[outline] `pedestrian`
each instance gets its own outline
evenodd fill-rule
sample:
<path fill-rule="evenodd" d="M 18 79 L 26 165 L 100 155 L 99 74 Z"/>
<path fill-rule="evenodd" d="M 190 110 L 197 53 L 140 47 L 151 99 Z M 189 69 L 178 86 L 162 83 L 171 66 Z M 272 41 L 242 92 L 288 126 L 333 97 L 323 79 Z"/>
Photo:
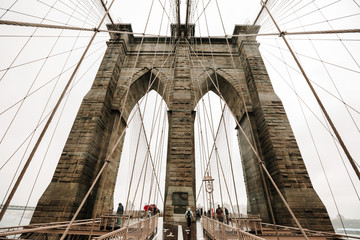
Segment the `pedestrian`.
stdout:
<path fill-rule="evenodd" d="M 154 204 L 150 204 L 148 209 L 149 217 L 152 216 L 156 215 L 155 214 L 155 211 L 156 205 Z"/>
<path fill-rule="evenodd" d="M 150 217 L 149 208 L 150 208 L 149 205 L 145 204 L 147 205 L 144 206 L 145 214 L 146 217 Z"/>
<path fill-rule="evenodd" d="M 200 216 L 200 210 L 198 209 L 196 209 L 196 216 L 199 220 Z"/>
<path fill-rule="evenodd" d="M 124 208 L 122 204 L 120 203 L 119 202 L 116 214 L 120 217 L 117 218 L 117 226 L 121 227 L 122 217 L 124 212 Z"/>
<path fill-rule="evenodd" d="M 218 205 L 218 208 L 216 210 L 217 217 L 219 222 L 223 222 L 223 211 L 220 207 L 220 205 Z"/>
<path fill-rule="evenodd" d="M 227 208 L 225 206 L 225 210 L 226 222 L 227 226 L 229 223 L 229 212 Z"/>
<path fill-rule="evenodd" d="M 158 214 L 160 214 L 160 210 L 158 209 L 156 205 L 155 204 L 153 210 L 152 215 L 154 216 Z"/>
<path fill-rule="evenodd" d="M 187 227 L 190 228 L 191 224 L 192 217 L 194 217 L 193 212 L 192 214 L 191 208 L 187 208 L 189 209 L 185 212 L 185 217 L 187 221 Z"/>

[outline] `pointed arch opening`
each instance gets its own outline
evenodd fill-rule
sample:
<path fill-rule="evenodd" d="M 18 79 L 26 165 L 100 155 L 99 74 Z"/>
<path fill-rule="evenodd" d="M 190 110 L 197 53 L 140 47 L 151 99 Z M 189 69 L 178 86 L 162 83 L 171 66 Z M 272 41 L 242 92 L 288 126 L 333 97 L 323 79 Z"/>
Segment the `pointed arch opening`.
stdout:
<path fill-rule="evenodd" d="M 139 70 L 127 79 L 118 82 L 118 89 L 120 89 L 117 94 L 117 103 L 118 107 L 122 107 L 124 105 L 124 117 L 127 118 L 132 110 L 139 101 L 148 93 L 153 90 L 164 100 L 168 106 L 168 92 L 167 85 L 169 81 L 167 75 L 161 71 L 155 68 L 149 69 L 146 67 Z M 128 95 L 126 94 L 127 90 L 127 86 L 129 85 L 129 80 L 131 83 L 128 91 Z M 123 104 L 126 99 L 126 104 Z"/>
<path fill-rule="evenodd" d="M 166 160 L 168 132 L 167 106 L 165 102 L 157 92 L 153 90 L 144 95 L 135 105 L 131 111 L 128 119 L 128 123 L 123 145 L 117 177 L 115 186 L 113 206 L 115 210 L 120 202 L 124 205 L 124 210 L 129 211 L 143 209 L 145 205 L 152 204 L 156 204 L 161 212 L 163 209 L 163 201 L 165 182 L 165 171 L 160 171 L 166 167 Z"/>
<path fill-rule="evenodd" d="M 124 106 L 123 118 L 126 119 L 126 132 L 118 167 L 114 195 L 113 206 L 115 210 L 120 202 L 123 204 L 126 211 L 130 211 L 136 209 L 143 209 L 143 205 L 155 204 L 163 211 L 164 197 L 165 171 L 160 170 L 166 168 L 166 162 L 168 131 L 166 80 L 166 76 L 162 72 L 155 68 L 150 70 L 145 67 L 132 75 L 118 91 L 118 106 Z M 128 85 L 128 81 L 132 81 L 127 94 L 125 85 Z"/>
<path fill-rule="evenodd" d="M 225 199 L 231 204 L 226 206 L 230 212 L 242 214 L 259 215 L 265 222 L 270 222 L 270 207 L 266 200 L 266 192 L 257 158 L 253 151 L 253 146 L 248 145 L 255 140 L 257 147 L 259 143 L 257 129 L 254 117 L 253 108 L 254 104 L 250 101 L 250 94 L 256 90 L 250 89 L 242 72 L 233 72 L 230 70 L 217 69 L 216 72 L 210 68 L 203 76 L 198 91 L 199 100 L 198 105 L 208 106 L 202 109 L 205 121 L 216 123 L 215 127 L 206 130 L 205 133 L 212 133 L 210 138 L 210 148 L 209 153 L 214 152 L 212 156 L 207 157 L 208 162 L 213 161 L 214 169 L 217 174 L 212 174 L 214 179 L 218 179 L 219 183 L 214 183 L 214 187 L 218 189 L 218 193 L 214 195 L 212 208 L 217 208 L 216 202 L 220 206 L 224 205 Z M 224 161 L 229 163 L 227 171 L 220 165 L 221 159 L 228 159 Z M 211 110 L 217 101 L 219 106 L 217 111 Z M 228 180 L 223 175 L 226 171 L 230 177 Z M 202 180 L 198 178 L 196 182 L 201 184 Z M 242 186 L 240 191 L 233 186 L 238 187 Z M 218 118 L 213 117 L 215 112 Z M 197 113 L 198 119 L 201 114 Z M 234 198 L 229 197 L 232 193 Z M 231 168 L 230 159 L 232 163 L 232 170 Z M 216 136 L 220 134 L 224 137 Z M 204 172 L 202 177 L 206 176 Z M 208 199 L 208 206 L 210 202 Z"/>
<path fill-rule="evenodd" d="M 212 208 L 214 212 L 218 205 L 222 207 L 226 207 L 230 213 L 239 212 L 243 214 L 247 214 L 247 196 L 240 153 L 235 120 L 230 111 L 231 111 L 220 97 L 212 91 L 209 91 L 203 95 L 196 106 L 195 131 L 195 148 L 196 170 L 197 180 L 196 178 L 197 207 L 202 209 L 208 213 Z M 211 193 L 203 179 L 209 176 L 213 179 L 213 192 Z"/>

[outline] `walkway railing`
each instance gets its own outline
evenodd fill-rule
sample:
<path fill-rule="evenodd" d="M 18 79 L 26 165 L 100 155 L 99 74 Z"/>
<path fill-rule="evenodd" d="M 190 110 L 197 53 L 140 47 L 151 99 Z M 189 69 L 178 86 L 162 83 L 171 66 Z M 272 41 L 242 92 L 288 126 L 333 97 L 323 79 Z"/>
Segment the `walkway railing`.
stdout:
<path fill-rule="evenodd" d="M 261 235 L 263 230 L 262 229 L 262 220 L 259 215 L 246 215 L 240 214 L 239 216 L 231 215 L 230 216 L 231 222 L 230 220 L 231 225 L 232 225 L 246 231 L 247 232 L 249 232 Z"/>
<path fill-rule="evenodd" d="M 93 240 L 113 240 L 111 239 L 122 240 L 132 239 L 136 240 L 147 239 L 150 235 L 154 234 L 157 229 L 158 225 L 158 215 L 157 215 L 150 218 L 143 219 L 138 222 L 121 228 L 112 232 L 102 235 L 103 236 L 93 238 Z"/>
<path fill-rule="evenodd" d="M 69 223 L 69 221 L 65 221 L 63 222 L 56 222 L 40 224 L 36 224 L 20 226 L 8 227 L 4 227 L 0 228 L 0 237 L 2 237 L 12 235 L 23 234 L 41 232 L 49 230 L 59 229 L 63 229 L 66 228 Z M 74 222 L 72 226 L 76 228 L 79 227 L 90 226 L 95 223 L 96 224 L 97 224 L 101 221 L 98 217 L 97 219 L 92 219 L 78 220 Z"/>
<path fill-rule="evenodd" d="M 223 240 L 229 239 L 250 240 L 266 240 L 264 239 L 259 237 L 232 226 L 222 223 L 218 221 L 205 216 L 203 218 L 203 228 L 212 239 L 225 239 Z"/>

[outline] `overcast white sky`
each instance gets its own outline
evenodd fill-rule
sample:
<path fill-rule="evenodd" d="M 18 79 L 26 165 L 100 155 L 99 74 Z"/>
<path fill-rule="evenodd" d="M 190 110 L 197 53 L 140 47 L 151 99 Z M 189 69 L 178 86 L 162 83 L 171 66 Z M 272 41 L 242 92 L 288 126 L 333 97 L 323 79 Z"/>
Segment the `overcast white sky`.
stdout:
<path fill-rule="evenodd" d="M 34 28 L 0 26 L 0 78 L 0 167 L 4 165 L 19 145 L 29 135 L 36 125 L 59 73 L 76 63 L 86 44 L 91 33 L 81 33 L 81 37 L 75 42 L 76 31 L 64 31 L 60 39 L 53 37 L 60 34 L 62 30 L 38 30 L 33 34 Z M 304 117 L 306 117 L 326 172 L 341 214 L 349 218 L 360 218 L 360 201 L 356 195 L 354 188 L 360 193 L 360 184 L 339 147 L 354 185 L 350 181 L 331 136 L 317 118 L 324 123 L 324 119 L 296 66 L 286 50 L 278 51 L 286 48 L 279 37 L 258 37 L 261 52 L 276 92 L 282 100 L 315 189 L 325 204 L 331 216 L 335 217 L 337 213 Z M 360 97 L 359 93 L 360 55 L 359 34 L 343 34 L 338 36 L 318 35 L 309 36 L 315 40 L 309 41 L 306 35 L 289 37 L 294 48 L 310 79 L 339 98 L 336 88 L 343 99 L 348 105 L 353 121 L 343 104 L 318 87 L 316 89 L 355 160 L 360 164 L 360 132 L 357 126 L 360 126 Z M 84 63 L 77 77 L 79 81 L 71 92 L 47 155 L 44 159 L 48 142 L 55 127 L 53 123 L 43 145 L 37 154 L 12 204 L 25 205 L 40 164 L 45 159 L 43 168 L 29 203 L 33 207 L 48 184 L 52 175 L 82 98 L 91 85 L 105 48 L 105 42 L 108 38 L 108 34 L 99 34 Z M 283 30 L 292 31 L 360 28 L 360 9 L 356 0 L 328 1 L 322 0 L 312 1 L 294 1 L 291 8 L 286 8 L 286 1 L 278 1 L 279 5 L 274 6 L 273 11 Z M 54 9 L 47 14 L 49 8 L 56 0 L 48 1 L 34 0 L 17 2 L 10 10 L 6 11 L 15 1 L 7 0 L 0 3 L 0 16 L 5 20 L 40 22 L 42 17 L 47 16 L 44 23 L 53 24 L 65 24 L 89 27 L 95 27 L 101 14 L 86 14 L 91 7 L 91 1 L 64 2 L 73 7 L 78 3 L 76 17 L 67 22 L 68 16 L 64 12 L 71 14 L 71 8 L 57 1 Z M 143 0 L 125 1 L 115 1 L 111 14 L 114 20 L 132 24 L 134 32 L 158 34 L 161 21 L 162 8 L 158 0 L 155 1 L 145 30 L 151 2 Z M 231 35 L 235 24 L 252 23 L 260 8 L 259 1 L 229 1 L 218 1 L 226 33 Z M 0 202 L 4 197 L 7 189 L 26 148 L 25 143 L 0 172 Z M 215 0 L 211 0 L 205 11 L 210 35 L 224 36 L 224 33 Z M 30 92 L 53 78 L 56 79 L 23 102 L 23 106 L 18 105 L 5 112 L 11 105 L 25 96 L 34 79 L 36 80 Z M 70 70 L 60 77 L 55 91 L 45 112 L 50 110 L 72 71 Z M 197 23 L 196 34 L 206 36 L 207 31 L 204 13 Z M 262 32 L 277 32 L 267 17 L 263 17 L 259 23 L 263 25 Z M 7 70 L 8 67 L 45 57 L 49 54 L 57 56 Z M 162 23 L 161 34 L 166 34 L 169 21 L 165 16 Z M 172 22 L 174 18 L 168 1 L 161 1 L 167 10 Z M 311 111 L 300 101 L 289 86 L 293 86 Z M 73 52 L 67 61 L 68 52 L 63 54 L 74 46 L 79 49 Z M 199 10 L 193 10 L 196 17 L 202 10 L 202 0 L 199 0 Z M 7 132 L 8 127 L 19 108 L 19 113 Z M 26 43 L 30 34 L 37 36 Z M 117 195 L 114 202 L 122 201 Z M 184 0 L 182 6 L 182 17 L 184 14 Z M 242 201 L 244 202 L 244 191 L 242 190 Z M 320 58 L 325 63 L 315 60 Z M 34 143 L 35 135 L 29 149 Z M 87 16 L 88 22 L 83 23 Z M 337 38 L 343 38 L 343 43 Z"/>

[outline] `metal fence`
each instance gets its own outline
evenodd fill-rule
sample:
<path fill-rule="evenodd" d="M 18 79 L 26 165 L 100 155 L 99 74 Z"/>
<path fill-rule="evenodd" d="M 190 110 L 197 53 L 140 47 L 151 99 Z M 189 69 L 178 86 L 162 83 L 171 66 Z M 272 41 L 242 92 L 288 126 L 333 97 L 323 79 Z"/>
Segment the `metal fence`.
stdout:
<path fill-rule="evenodd" d="M 244 231 L 238 228 L 220 222 L 214 219 L 204 216 L 203 219 L 203 228 L 212 239 L 221 239 L 228 240 L 226 239 L 253 240 L 266 240 L 262 238 Z"/>
<path fill-rule="evenodd" d="M 131 240 L 135 240 L 140 239 L 138 240 L 146 239 L 152 234 L 154 234 L 157 229 L 158 225 L 158 215 L 152 217 L 141 220 L 138 222 L 121 228 L 112 232 L 102 235 L 103 236 L 93 238 L 93 240 L 127 240 L 127 239 Z"/>

